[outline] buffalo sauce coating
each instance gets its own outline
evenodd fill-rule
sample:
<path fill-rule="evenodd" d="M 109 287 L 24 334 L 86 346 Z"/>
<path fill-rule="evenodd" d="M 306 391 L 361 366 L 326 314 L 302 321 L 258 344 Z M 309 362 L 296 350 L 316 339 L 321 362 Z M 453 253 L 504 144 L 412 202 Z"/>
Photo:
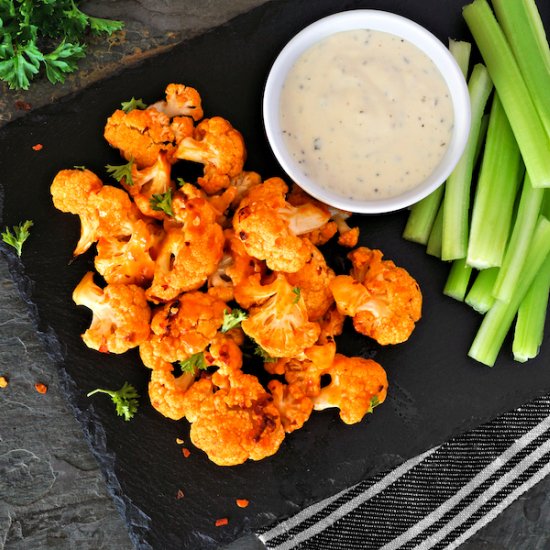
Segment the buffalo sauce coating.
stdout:
<path fill-rule="evenodd" d="M 286 145 L 303 172 L 327 190 L 352 199 L 374 200 L 397 196 L 419 184 L 434 171 L 446 151 L 453 129 L 453 109 L 448 88 L 436 65 L 415 45 L 397 36 L 379 31 L 360 29 L 337 33 L 321 41 L 302 54 L 291 69 L 282 90 L 280 104 L 280 121 Z"/>

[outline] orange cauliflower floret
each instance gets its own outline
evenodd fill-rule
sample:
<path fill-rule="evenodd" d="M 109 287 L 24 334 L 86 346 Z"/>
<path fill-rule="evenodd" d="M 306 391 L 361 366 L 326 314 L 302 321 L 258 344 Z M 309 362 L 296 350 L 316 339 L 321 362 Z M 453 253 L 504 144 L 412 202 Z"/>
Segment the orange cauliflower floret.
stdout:
<path fill-rule="evenodd" d="M 223 322 L 224 312 L 227 308 L 225 303 L 207 294 L 198 291 L 185 293 L 178 299 L 163 305 L 154 312 L 151 322 L 151 337 L 140 346 L 140 355 L 144 364 L 148 367 L 154 369 L 170 369 L 170 364 L 179 361 L 184 361 L 194 354 L 204 351 L 216 334 Z"/>
<path fill-rule="evenodd" d="M 165 224 L 166 236 L 161 244 L 156 263 L 153 281 L 147 292 L 147 296 L 151 301 L 158 302 L 167 301 L 178 296 L 181 292 L 198 289 L 206 282 L 208 277 L 215 272 L 223 256 L 224 238 L 223 231 L 220 225 L 215 222 L 216 212 L 211 206 L 206 199 L 198 198 L 185 199 L 182 194 L 177 194 L 172 201 L 174 216 L 173 225 Z"/>
<path fill-rule="evenodd" d="M 148 391 L 152 407 L 163 415 L 174 420 L 179 420 L 184 417 L 188 406 L 187 393 L 189 389 L 195 381 L 195 374 L 191 373 L 184 373 L 179 376 L 175 376 L 171 370 L 167 368 L 165 369 L 156 369 L 151 372 L 151 379 L 148 386 Z"/>
<path fill-rule="evenodd" d="M 308 348 L 301 354 L 295 357 L 287 358 L 281 358 L 273 363 L 265 363 L 264 367 L 269 373 L 273 374 L 284 375 L 286 381 L 289 385 L 298 387 L 303 394 L 307 397 L 312 398 L 320 394 L 321 388 L 321 376 L 325 373 L 329 371 L 333 363 L 336 351 L 336 347 L 334 343 L 329 343 L 325 345 L 314 345 Z"/>
<path fill-rule="evenodd" d="M 309 244 L 310 252 L 310 256 L 302 268 L 294 273 L 288 273 L 286 276 L 288 282 L 293 286 L 299 288 L 305 302 L 309 319 L 313 321 L 319 320 L 328 310 L 334 301 L 329 285 L 335 275 L 332 269 L 327 266 L 324 256 L 313 244 Z"/>
<path fill-rule="evenodd" d="M 334 302 L 325 314 L 324 314 L 322 318 L 318 320 L 321 330 L 318 341 L 319 344 L 324 344 L 334 342 L 334 337 L 342 334 L 345 320 L 345 315 L 339 311 L 335 303 Z"/>
<path fill-rule="evenodd" d="M 72 170 L 62 170 L 55 176 L 50 189 L 54 205 L 60 211 L 74 214 L 79 216 L 81 221 L 81 235 L 74 251 L 74 256 L 84 253 L 95 241 L 99 222 L 97 211 L 89 208 L 90 198 L 98 193 L 103 187 L 101 180 L 92 172 L 88 170 L 70 169 Z"/>
<path fill-rule="evenodd" d="M 263 275 L 265 272 L 265 263 L 254 258 L 248 255 L 242 243 L 234 234 L 233 230 L 224 230 L 225 239 L 224 254 L 215 272 L 209 277 L 208 281 L 209 293 L 228 301 L 239 298 L 235 296 L 235 289 L 241 285 L 246 284 L 246 280 L 251 276 L 257 274 Z"/>
<path fill-rule="evenodd" d="M 366 413 L 372 412 L 373 408 L 385 400 L 388 386 L 386 374 L 383 368 L 374 360 L 357 357 L 346 357 L 337 353 L 331 368 L 323 374 L 330 374 L 331 382 L 320 390 L 319 394 L 312 398 L 314 410 L 323 410 L 327 408 L 336 407 L 340 409 L 340 417 L 345 423 L 350 424 L 360 422 Z"/>
<path fill-rule="evenodd" d="M 170 83 L 165 90 L 166 100 L 157 102 L 149 107 L 161 112 L 172 118 L 182 116 L 189 117 L 196 121 L 200 120 L 203 116 L 203 110 L 201 104 L 201 97 L 197 90 L 191 87 L 182 84 Z"/>
<path fill-rule="evenodd" d="M 332 207 L 330 207 L 312 197 L 302 190 L 298 185 L 294 184 L 287 200 L 294 206 L 300 206 L 308 203 L 325 210 L 328 220 L 325 224 L 314 230 L 303 234 L 303 236 L 307 238 L 314 244 L 318 246 L 324 244 L 334 236 L 337 231 L 340 235 L 338 241 L 340 245 L 352 248 L 357 245 L 359 235 L 359 231 L 358 227 L 352 228 L 348 225 L 346 220 L 350 217 L 351 213 Z"/>
<path fill-rule="evenodd" d="M 170 156 L 174 149 L 175 135 L 167 115 L 153 108 L 143 110 L 135 109 L 126 113 L 122 110 L 116 110 L 108 120 L 105 127 L 104 136 L 108 143 L 113 147 L 119 149 L 123 157 L 128 161 L 133 160 L 139 168 L 151 166 L 156 162 L 159 155 L 162 151 L 166 151 Z"/>
<path fill-rule="evenodd" d="M 226 120 L 220 117 L 213 117 L 202 121 L 197 125 L 193 137 L 186 137 L 181 140 L 175 153 L 175 158 L 197 162 L 204 164 L 204 176 L 198 179 L 198 183 L 207 193 L 212 194 L 228 187 L 231 182 L 231 178 L 237 176 L 242 170 L 246 154 L 242 135 Z"/>
<path fill-rule="evenodd" d="M 288 283 L 282 274 L 277 274 L 275 280 L 267 285 L 259 285 L 259 277 L 255 275 L 257 284 L 250 284 L 249 291 L 250 300 L 255 297 L 257 302 L 264 301 L 258 306 L 252 307 L 249 312 L 249 317 L 241 323 L 241 329 L 272 357 L 291 357 L 300 353 L 315 342 L 319 335 L 320 329 L 318 324 L 308 320 L 306 305 L 298 290 Z"/>
<path fill-rule="evenodd" d="M 265 260 L 269 268 L 277 271 L 294 272 L 302 268 L 309 256 L 309 247 L 298 235 L 322 226 L 329 219 L 324 210 L 308 205 L 294 207 L 286 202 L 285 195 L 288 189 L 284 181 L 279 178 L 270 178 L 262 184 L 251 188 L 234 215 L 233 222 L 235 233 L 242 242 L 248 254 L 260 260 Z"/>
<path fill-rule="evenodd" d="M 392 261 L 382 260 L 383 254 L 379 251 L 362 247 L 352 251 L 349 255 L 353 265 L 351 276 L 339 275 L 329 284 L 340 312 L 353 318 L 355 330 L 374 339 L 382 345 L 402 343 L 408 339 L 421 315 L 422 297 L 418 284 L 405 269 L 396 266 Z"/>
<path fill-rule="evenodd" d="M 171 164 L 169 163 L 165 152 L 161 152 L 154 164 L 139 170 L 135 164 L 132 164 L 131 172 L 132 176 L 132 182 L 131 186 L 125 177 L 121 182 L 125 188 L 132 197 L 136 205 L 142 214 L 161 220 L 165 219 L 166 215 L 163 211 L 155 210 L 151 203 L 154 195 L 162 195 L 166 193 L 175 191 L 175 186 L 171 180 Z"/>
<path fill-rule="evenodd" d="M 277 380 L 273 380 L 268 383 L 268 388 L 273 397 L 273 402 L 280 414 L 281 422 L 286 434 L 301 428 L 309 418 L 313 409 L 313 403 L 310 398 L 305 395 L 299 386 L 284 384 Z"/>
<path fill-rule="evenodd" d="M 94 264 L 97 271 L 103 276 L 107 283 L 137 284 L 143 286 L 151 282 L 153 278 L 155 266 L 155 259 L 158 253 L 159 246 L 164 234 L 162 228 L 151 223 L 147 223 L 143 220 L 138 220 L 133 226 L 133 230 L 130 236 L 110 238 L 100 238 L 97 244 L 97 254 Z"/>
<path fill-rule="evenodd" d="M 188 410 L 187 417 L 191 424 L 190 437 L 193 444 L 207 453 L 210 460 L 221 466 L 231 466 L 243 463 L 248 459 L 259 460 L 272 455 L 277 451 L 285 436 L 277 408 L 273 404 L 271 395 L 265 391 L 256 377 L 237 370 L 226 376 L 216 372 L 212 377 L 210 394 L 205 398 L 203 393 L 194 410 Z"/>
<path fill-rule="evenodd" d="M 88 347 L 102 352 L 121 353 L 139 345 L 147 339 L 150 331 L 149 324 L 151 312 L 146 300 L 144 290 L 135 285 L 113 284 L 102 289 L 93 282 L 93 272 L 88 272 L 74 290 L 73 299 L 77 305 L 83 305 L 92 310 L 93 316 L 90 328 L 81 336 Z"/>

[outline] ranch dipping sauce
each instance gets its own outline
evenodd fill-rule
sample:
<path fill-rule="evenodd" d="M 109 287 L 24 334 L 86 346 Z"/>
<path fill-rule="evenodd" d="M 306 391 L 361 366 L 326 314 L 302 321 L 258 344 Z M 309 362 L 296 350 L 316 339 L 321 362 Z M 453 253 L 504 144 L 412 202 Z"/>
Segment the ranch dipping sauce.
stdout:
<path fill-rule="evenodd" d="M 447 149 L 453 129 L 453 108 L 448 88 L 436 65 L 419 49 L 408 41 L 392 34 L 373 30 L 359 29 L 334 34 L 316 44 L 300 56 L 290 71 L 282 89 L 280 103 L 280 122 L 286 146 L 305 174 L 327 190 L 352 199 L 373 200 L 397 196 L 419 184 L 434 171 Z"/>

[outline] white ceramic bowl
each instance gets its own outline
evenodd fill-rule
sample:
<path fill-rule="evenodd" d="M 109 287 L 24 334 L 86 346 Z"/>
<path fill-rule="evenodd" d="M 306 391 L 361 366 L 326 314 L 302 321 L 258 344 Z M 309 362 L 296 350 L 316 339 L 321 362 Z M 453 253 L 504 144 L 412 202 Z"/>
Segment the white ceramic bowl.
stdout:
<path fill-rule="evenodd" d="M 351 10 L 326 17 L 305 28 L 292 39 L 281 52 L 272 67 L 266 83 L 263 101 L 263 114 L 266 134 L 277 159 L 290 178 L 310 194 L 325 203 L 349 211 L 361 213 L 380 213 L 398 210 L 414 204 L 432 192 L 443 183 L 452 171 L 463 153 L 469 134 L 471 113 L 467 86 L 461 71 L 448 49 L 431 33 L 413 21 L 391 13 L 377 10 Z M 414 188 L 394 197 L 375 200 L 361 200 L 347 197 L 325 189 L 305 174 L 287 149 L 282 135 L 279 108 L 282 88 L 288 73 L 299 57 L 316 43 L 335 33 L 357 29 L 367 29 L 390 33 L 411 42 L 428 56 L 439 70 L 449 90 L 454 112 L 454 123 L 451 139 L 445 154 L 430 176 Z"/>

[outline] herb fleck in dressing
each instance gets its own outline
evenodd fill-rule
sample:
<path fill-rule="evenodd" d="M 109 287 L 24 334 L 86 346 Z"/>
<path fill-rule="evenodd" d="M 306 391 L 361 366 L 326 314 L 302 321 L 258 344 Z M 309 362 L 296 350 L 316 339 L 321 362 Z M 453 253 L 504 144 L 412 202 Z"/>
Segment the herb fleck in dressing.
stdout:
<path fill-rule="evenodd" d="M 290 71 L 282 91 L 280 105 L 281 124 L 285 141 L 294 158 L 302 167 L 304 173 L 328 190 L 357 199 L 379 199 L 397 196 L 419 184 L 434 171 L 447 149 L 453 126 L 453 108 L 446 83 L 433 62 L 413 44 L 390 33 L 362 29 L 338 33 L 323 40 L 302 54 Z"/>

